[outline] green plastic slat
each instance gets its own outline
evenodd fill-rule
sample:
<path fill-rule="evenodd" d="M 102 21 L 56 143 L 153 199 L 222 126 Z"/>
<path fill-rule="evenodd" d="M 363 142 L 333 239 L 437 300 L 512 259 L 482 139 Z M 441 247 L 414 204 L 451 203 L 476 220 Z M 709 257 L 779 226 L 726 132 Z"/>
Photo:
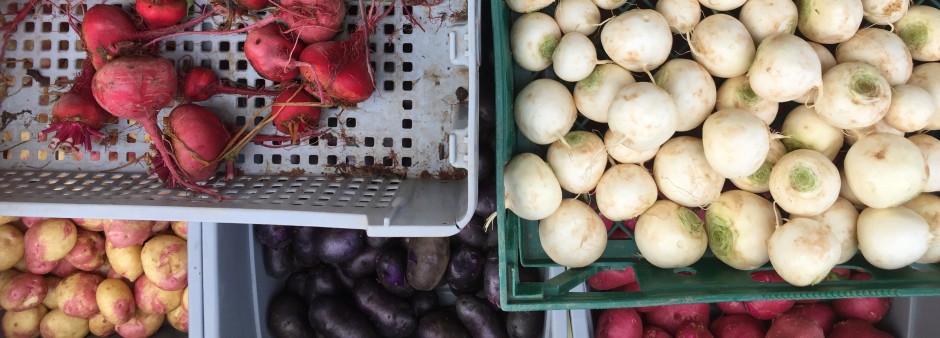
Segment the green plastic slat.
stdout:
<path fill-rule="evenodd" d="M 710 302 L 743 301 L 770 299 L 833 299 L 838 298 L 932 296 L 940 295 L 940 270 L 937 265 L 918 264 L 911 267 L 895 270 L 880 270 L 867 263 L 860 254 L 839 267 L 866 271 L 876 277 L 872 280 L 826 281 L 815 286 L 797 287 L 784 283 L 763 283 L 752 280 L 750 271 L 740 271 L 727 266 L 708 252 L 699 262 L 684 270 L 692 275 L 682 275 L 673 270 L 657 268 L 642 260 L 634 242 L 629 239 L 610 239 L 601 258 L 589 267 L 571 269 L 545 282 L 520 282 L 518 271 L 519 267 L 557 267 L 542 249 L 538 234 L 538 222 L 523 220 L 505 209 L 502 170 L 497 170 L 498 200 L 497 224 L 499 233 L 500 297 L 502 309 L 510 311 L 573 309 L 596 309 Z M 507 9 L 504 0 L 491 0 L 493 20 L 497 117 L 497 168 L 503 168 L 514 154 L 529 152 L 544 155 L 545 148 L 533 144 L 517 131 L 513 116 L 513 103 L 515 95 L 528 83 L 545 75 L 524 70 L 515 66 L 511 57 L 508 36 L 512 21 L 520 15 Z M 573 288 L 584 282 L 596 272 L 608 269 L 623 269 L 628 266 L 634 268 L 641 290 L 633 292 L 570 292 Z M 652 8 L 651 1 L 633 0 L 614 12 L 618 13 L 635 7 Z M 682 56 L 687 47 L 676 43 L 672 57 Z M 940 0 L 921 0 L 914 3 L 940 7 Z M 627 231 L 618 223 L 612 231 Z M 769 264 L 757 270 L 772 269 Z M 549 8 L 545 11 L 550 14 L 553 8 Z"/>

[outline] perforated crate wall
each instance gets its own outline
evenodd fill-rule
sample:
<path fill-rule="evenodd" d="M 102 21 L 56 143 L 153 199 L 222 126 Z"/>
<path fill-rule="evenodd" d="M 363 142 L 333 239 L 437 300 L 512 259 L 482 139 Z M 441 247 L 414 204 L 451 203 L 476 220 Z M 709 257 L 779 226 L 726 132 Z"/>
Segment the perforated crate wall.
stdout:
<path fill-rule="evenodd" d="M 381 21 L 370 43 L 376 88 L 374 97 L 352 109 L 325 108 L 319 125 L 329 128 L 329 134 L 297 146 L 275 148 L 249 144 L 236 159 L 238 179 L 210 183 L 227 197 L 224 201 L 166 188 L 147 174 L 141 158 L 148 151 L 150 138 L 136 122 L 122 119 L 104 129 L 108 137 L 95 143 L 92 153 L 51 151 L 39 132 L 48 126 L 55 99 L 66 90 L 86 55 L 78 34 L 71 29 L 66 14 L 67 6 L 41 5 L 34 9 L 6 45 L 0 108 L 0 214 L 82 217 L 104 217 L 95 206 L 125 210 L 128 218 L 166 219 L 183 217 L 195 221 L 292 224 L 369 229 L 372 234 L 393 235 L 416 235 L 439 236 L 451 233 L 471 215 L 476 194 L 477 20 L 478 4 L 460 0 L 448 0 L 434 6 L 406 6 L 423 30 L 405 18 L 402 3 L 397 1 L 392 13 Z M 169 39 L 160 45 L 160 55 L 174 61 L 178 68 L 199 65 L 212 68 L 219 76 L 244 86 L 270 86 L 276 84 L 257 75 L 243 56 L 244 34 L 227 35 L 190 35 Z M 235 126 L 255 126 L 261 119 L 252 117 L 256 111 L 271 103 L 271 98 L 220 95 L 199 104 L 214 110 L 223 120 Z M 355 28 L 357 2 L 349 2 L 344 37 Z M 13 12 L 27 0 L 17 0 L 3 4 L 2 12 Z M 205 22 L 195 30 L 213 30 L 220 16 Z M 274 127 L 266 126 L 261 134 L 276 134 Z M 85 8 L 72 9 L 79 19 Z M 162 117 L 169 113 L 171 106 L 160 113 Z"/>

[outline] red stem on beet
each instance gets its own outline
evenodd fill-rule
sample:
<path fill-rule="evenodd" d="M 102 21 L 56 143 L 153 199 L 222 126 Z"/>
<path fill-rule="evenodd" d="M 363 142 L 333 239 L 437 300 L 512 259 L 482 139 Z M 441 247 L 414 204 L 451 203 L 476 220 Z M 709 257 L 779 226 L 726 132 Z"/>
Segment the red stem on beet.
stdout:
<path fill-rule="evenodd" d="M 20 10 L 12 21 L 1 27 L 0 26 L 0 31 L 4 31 L 2 38 L 2 44 L 0 44 L 0 60 L 2 60 L 5 53 L 6 47 L 7 42 L 14 33 L 18 25 L 23 21 L 29 13 L 41 0 L 32 0 L 28 3 L 24 5 L 26 6 Z"/>
<path fill-rule="evenodd" d="M 241 95 L 249 97 L 256 96 L 276 96 L 281 92 L 264 89 L 246 88 L 236 87 L 229 85 L 224 82 L 209 68 L 197 66 L 183 74 L 183 80 L 181 85 L 183 96 L 187 99 L 193 102 L 204 101 L 217 94 Z"/>
<path fill-rule="evenodd" d="M 61 96 L 52 108 L 52 120 L 50 125 L 39 134 L 44 135 L 55 134 L 50 143 L 49 148 L 56 150 L 61 149 L 67 153 L 71 153 L 81 144 L 86 151 L 91 151 L 92 137 L 104 137 L 105 135 L 99 131 L 111 116 L 95 101 L 91 91 L 91 85 L 95 72 L 90 60 L 86 59 L 83 63 L 81 71 L 75 78 L 72 85 L 67 93 Z"/>

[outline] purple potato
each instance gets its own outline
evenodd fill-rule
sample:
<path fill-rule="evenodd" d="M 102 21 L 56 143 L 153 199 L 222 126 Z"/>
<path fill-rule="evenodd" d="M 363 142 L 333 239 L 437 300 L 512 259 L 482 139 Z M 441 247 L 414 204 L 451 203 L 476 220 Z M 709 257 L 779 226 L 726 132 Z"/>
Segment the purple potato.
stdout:
<path fill-rule="evenodd" d="M 486 180 L 480 182 L 478 189 L 477 204 L 475 208 L 475 215 L 484 219 L 484 220 L 491 215 L 496 212 L 497 206 L 497 201 L 496 196 L 497 192 L 496 185 L 494 180 Z"/>
<path fill-rule="evenodd" d="M 407 264 L 404 250 L 395 248 L 385 248 L 378 256 L 375 262 L 375 272 L 379 282 L 386 290 L 396 295 L 403 297 L 410 297 L 415 293 L 415 289 L 406 281 Z"/>
<path fill-rule="evenodd" d="M 415 237 L 407 239 L 407 259 L 406 280 L 415 290 L 430 291 L 439 285 L 447 269 L 448 262 L 450 257 L 450 243 L 448 238 L 444 237 Z"/>
<path fill-rule="evenodd" d="M 459 295 L 455 305 L 458 317 L 474 338 L 508 338 L 506 327 L 502 324 L 498 312 L 486 304 L 486 302 L 472 295 Z"/>
<path fill-rule="evenodd" d="M 254 227 L 255 234 L 259 241 L 261 243 L 265 246 L 277 249 L 282 249 L 290 245 L 291 239 L 292 227 L 288 226 L 277 225 L 255 224 Z"/>
<path fill-rule="evenodd" d="M 351 260 L 365 245 L 365 232 L 361 230 L 347 229 L 336 229 L 330 228 L 319 231 L 320 238 L 319 243 L 319 256 L 322 261 L 333 264 L 342 263 Z"/>
<path fill-rule="evenodd" d="M 327 337 L 346 338 L 375 338 L 379 337 L 374 328 L 362 313 L 333 296 L 325 295 L 317 297 L 316 302 L 311 302 L 308 313 L 308 318 L 311 326 L 320 334 Z M 314 337 L 314 335 L 306 335 L 301 337 Z"/>
<path fill-rule="evenodd" d="M 295 227 L 295 232 L 291 244 L 292 251 L 298 264 L 303 267 L 308 268 L 314 266 L 319 263 L 320 259 L 318 254 L 319 250 L 318 246 L 319 236 L 318 228 L 312 227 Z"/>
<path fill-rule="evenodd" d="M 506 327 L 510 338 L 519 338 L 538 337 L 542 336 L 544 325 L 545 315 L 545 311 L 521 311 L 519 312 L 508 312 L 506 316 Z"/>
<path fill-rule="evenodd" d="M 498 309 L 500 308 L 499 270 L 498 254 L 494 251 L 487 255 L 486 261 L 484 265 L 483 290 L 485 297 L 492 306 Z"/>
<path fill-rule="evenodd" d="M 451 309 L 437 309 L 426 314 L 420 317 L 416 333 L 417 338 L 438 338 L 442 337 L 455 338 L 472 338 L 456 315 Z"/>
<path fill-rule="evenodd" d="M 376 264 L 377 258 L 382 250 L 378 248 L 371 247 L 367 247 L 361 251 L 351 261 L 342 264 L 342 268 L 347 275 L 354 278 L 362 278 L 376 272 Z"/>
<path fill-rule="evenodd" d="M 303 294 L 307 300 L 312 302 L 317 295 L 336 295 L 340 292 L 342 285 L 335 272 L 333 267 L 323 264 L 321 264 L 308 271 L 307 278 L 305 282 L 305 288 Z"/>
<path fill-rule="evenodd" d="M 461 245 L 453 254 L 448 265 L 447 273 L 445 278 L 449 286 L 454 294 L 472 294 L 476 292 L 480 289 L 482 280 L 485 261 L 484 255 L 478 249 L 465 245 Z"/>
<path fill-rule="evenodd" d="M 424 315 L 428 312 L 438 307 L 439 301 L 437 293 L 433 291 L 417 291 L 410 299 L 411 304 L 417 318 Z"/>
<path fill-rule="evenodd" d="M 455 237 L 462 244 L 475 248 L 483 248 L 486 241 L 486 234 L 483 229 L 483 225 L 484 219 L 475 215 L 461 230 Z"/>
<path fill-rule="evenodd" d="M 410 303 L 388 292 L 373 279 L 363 279 L 358 281 L 352 292 L 355 304 L 385 337 L 409 337 L 415 330 L 417 326 L 417 321 Z"/>
<path fill-rule="evenodd" d="M 294 269 L 292 256 L 289 247 L 286 247 L 279 249 L 268 247 L 263 247 L 262 252 L 263 263 L 267 274 L 274 278 L 280 278 L 287 277 Z"/>
<path fill-rule="evenodd" d="M 267 327 L 274 337 L 311 337 L 315 335 L 305 314 L 307 309 L 307 305 L 303 300 L 293 295 L 286 293 L 282 293 L 275 296 L 271 301 L 267 310 L 267 317 L 266 319 Z"/>

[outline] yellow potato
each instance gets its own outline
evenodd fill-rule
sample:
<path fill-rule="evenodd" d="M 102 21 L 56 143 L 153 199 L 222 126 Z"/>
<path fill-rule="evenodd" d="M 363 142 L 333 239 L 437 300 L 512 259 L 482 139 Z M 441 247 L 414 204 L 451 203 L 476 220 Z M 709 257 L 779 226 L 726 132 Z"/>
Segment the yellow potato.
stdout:
<path fill-rule="evenodd" d="M 36 307 L 22 311 L 8 311 L 4 313 L 2 320 L 2 336 L 10 338 L 29 338 L 38 337 L 40 333 L 40 323 L 42 319 L 48 311 L 45 307 L 40 305 Z"/>
<path fill-rule="evenodd" d="M 118 334 L 125 338 L 145 338 L 153 335 L 161 326 L 165 318 L 165 314 L 149 314 L 141 311 L 137 311 L 131 320 L 123 324 L 117 325 L 115 328 Z"/>
<path fill-rule="evenodd" d="M 93 335 L 101 337 L 106 337 L 111 335 L 115 333 L 115 325 L 107 320 L 103 315 L 99 313 L 93 316 L 89 320 L 89 330 Z"/>
<path fill-rule="evenodd" d="M 61 278 L 54 276 L 46 276 L 47 288 L 47 292 L 42 302 L 45 307 L 49 309 L 54 309 L 58 308 L 56 299 L 55 294 L 56 287 L 60 284 Z"/>
<path fill-rule="evenodd" d="M 144 274 L 160 288 L 169 291 L 176 291 L 181 290 L 186 287 L 187 283 L 188 270 L 187 261 L 187 242 L 179 237 L 168 235 L 160 235 L 152 238 L 145 243 L 141 253 L 141 258 Z"/>
<path fill-rule="evenodd" d="M 16 276 L 20 274 L 22 272 L 15 270 L 3 270 L 5 271 L 0 271 L 0 289 L 2 289 L 5 285 L 8 282 Z"/>
<path fill-rule="evenodd" d="M 25 253 L 25 247 L 24 234 L 18 229 L 11 224 L 0 224 L 0 271 L 9 269 L 14 267 L 18 261 L 24 257 Z"/>
<path fill-rule="evenodd" d="M 105 219 L 71 219 L 76 225 L 89 231 L 101 232 L 104 231 L 104 226 L 112 221 L 111 220 Z"/>
<path fill-rule="evenodd" d="M 143 247 L 139 245 L 135 245 L 122 248 L 115 248 L 110 242 L 106 242 L 105 250 L 107 259 L 115 273 L 133 282 L 144 273 L 141 258 L 141 252 Z"/>
<path fill-rule="evenodd" d="M 188 332 L 189 317 L 188 310 L 181 306 L 173 310 L 168 313 L 166 318 L 170 325 L 177 330 L 183 332 Z"/>
<path fill-rule="evenodd" d="M 188 311 L 188 301 L 189 297 L 188 292 L 188 286 L 185 288 L 184 288 L 181 300 L 181 305 L 184 309 Z"/>
<path fill-rule="evenodd" d="M 85 272 L 79 272 L 64 278 L 56 288 L 55 297 L 59 310 L 70 316 L 87 319 L 99 312 L 96 300 L 96 291 L 103 278 L 96 274 Z"/>
<path fill-rule="evenodd" d="M 100 313 L 110 322 L 116 324 L 123 324 L 132 318 L 136 309 L 134 295 L 131 289 L 123 280 L 117 279 L 106 279 L 99 284 L 96 293 L 96 300 Z"/>
<path fill-rule="evenodd" d="M 183 221 L 175 221 L 171 223 L 171 227 L 174 233 L 179 237 L 185 240 L 188 239 L 188 223 Z"/>
<path fill-rule="evenodd" d="M 74 246 L 77 240 L 77 228 L 69 219 L 46 219 L 39 224 L 28 229 L 25 234 L 26 256 L 35 259 L 46 262 L 50 262 L 57 261 L 65 257 Z"/>
<path fill-rule="evenodd" d="M 59 309 L 55 309 L 46 314 L 42 319 L 40 323 L 40 331 L 43 338 L 83 338 L 87 336 L 89 332 L 88 320 L 67 315 Z"/>
<path fill-rule="evenodd" d="M 18 218 L 20 217 L 12 216 L 0 216 L 0 224 L 5 224 L 14 222 L 20 219 Z"/>

